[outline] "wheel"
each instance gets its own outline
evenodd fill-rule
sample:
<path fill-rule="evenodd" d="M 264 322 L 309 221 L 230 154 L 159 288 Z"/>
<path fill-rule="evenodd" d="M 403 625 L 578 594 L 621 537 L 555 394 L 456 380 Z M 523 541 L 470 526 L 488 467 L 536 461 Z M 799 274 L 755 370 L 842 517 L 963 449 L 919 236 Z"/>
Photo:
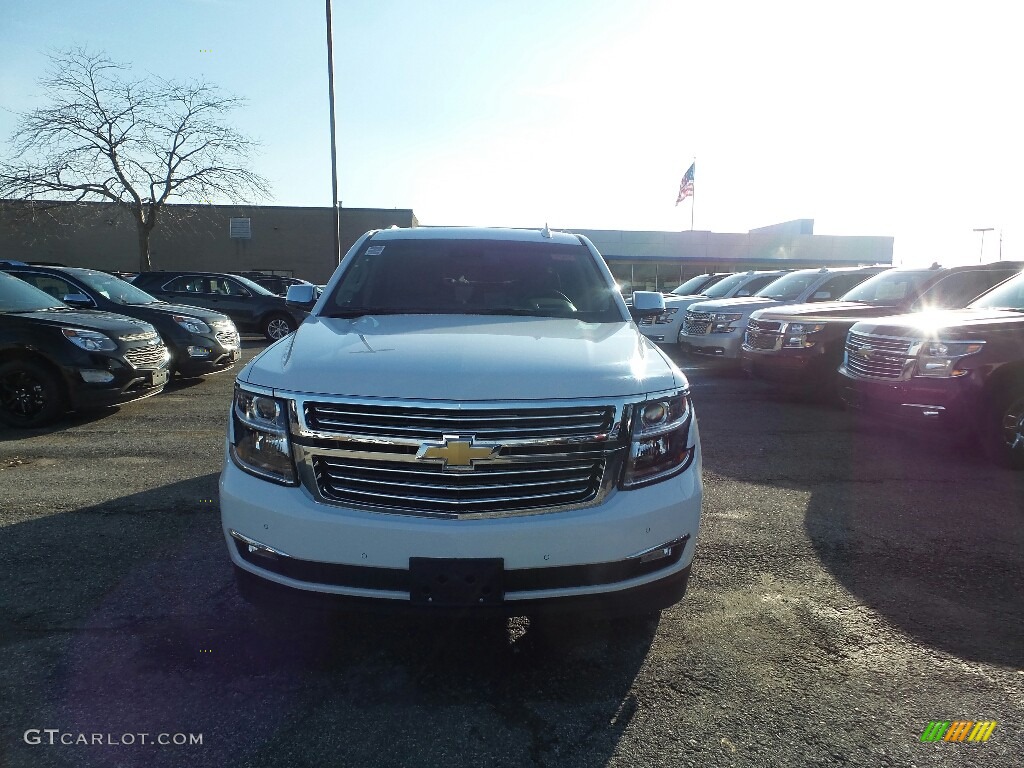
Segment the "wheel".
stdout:
<path fill-rule="evenodd" d="M 271 341 L 276 341 L 286 336 L 294 331 L 296 326 L 294 320 L 286 314 L 272 314 L 265 319 L 263 325 L 263 332 L 267 339 Z"/>
<path fill-rule="evenodd" d="M 66 410 L 66 402 L 57 376 L 38 364 L 27 360 L 16 360 L 0 365 L 0 421 L 14 427 L 26 428 L 42 426 L 53 421 Z"/>
<path fill-rule="evenodd" d="M 992 410 L 989 415 L 989 427 L 986 439 L 986 446 L 992 459 L 1003 466 L 1019 470 L 1024 469 L 1024 381 L 1018 381 L 1002 391 L 1001 395 L 995 398 Z"/>

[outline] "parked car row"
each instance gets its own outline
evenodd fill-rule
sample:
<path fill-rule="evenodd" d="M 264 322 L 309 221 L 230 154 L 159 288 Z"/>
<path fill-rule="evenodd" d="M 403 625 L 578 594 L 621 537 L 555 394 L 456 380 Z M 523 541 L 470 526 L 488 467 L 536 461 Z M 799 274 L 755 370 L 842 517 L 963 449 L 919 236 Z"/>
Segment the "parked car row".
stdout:
<path fill-rule="evenodd" d="M 162 302 L 135 286 L 106 273 L 85 269 L 7 264 L 0 273 L 0 421 L 15 427 L 42 426 L 70 410 L 119 404 L 160 393 L 173 373 L 194 378 L 230 369 L 240 357 L 240 338 L 230 317 L 200 307 Z"/>
<path fill-rule="evenodd" d="M 1002 465 L 1024 469 L 1024 274 L 1022 261 L 944 268 L 904 269 L 822 270 L 817 285 L 809 269 L 788 273 L 750 299 L 693 302 L 688 309 L 678 339 L 683 353 L 716 358 L 740 365 L 751 375 L 810 396 L 842 401 L 845 405 L 906 423 L 947 427 L 955 434 L 980 440 L 990 457 Z M 838 301 L 828 301 L 824 289 L 834 279 L 825 272 L 861 280 Z"/>

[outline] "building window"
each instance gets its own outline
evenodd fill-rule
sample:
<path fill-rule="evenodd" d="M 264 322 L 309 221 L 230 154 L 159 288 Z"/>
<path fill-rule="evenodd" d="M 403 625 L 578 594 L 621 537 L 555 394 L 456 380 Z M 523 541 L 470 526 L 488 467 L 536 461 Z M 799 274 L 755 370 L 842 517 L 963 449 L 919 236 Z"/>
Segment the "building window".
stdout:
<path fill-rule="evenodd" d="M 251 239 L 251 218 L 229 218 L 229 238 L 234 239 Z"/>

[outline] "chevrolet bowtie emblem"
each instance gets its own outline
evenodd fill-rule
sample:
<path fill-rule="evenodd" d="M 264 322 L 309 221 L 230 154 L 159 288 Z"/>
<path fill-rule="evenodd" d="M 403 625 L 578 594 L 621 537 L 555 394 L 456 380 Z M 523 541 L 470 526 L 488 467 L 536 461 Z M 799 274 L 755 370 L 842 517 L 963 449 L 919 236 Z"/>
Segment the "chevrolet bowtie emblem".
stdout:
<path fill-rule="evenodd" d="M 502 445 L 494 443 L 476 443 L 473 436 L 451 436 L 445 435 L 443 441 L 430 441 L 422 443 L 416 455 L 417 459 L 427 461 L 439 461 L 443 464 L 443 468 L 458 471 L 472 471 L 476 462 L 490 460 L 500 452 Z"/>

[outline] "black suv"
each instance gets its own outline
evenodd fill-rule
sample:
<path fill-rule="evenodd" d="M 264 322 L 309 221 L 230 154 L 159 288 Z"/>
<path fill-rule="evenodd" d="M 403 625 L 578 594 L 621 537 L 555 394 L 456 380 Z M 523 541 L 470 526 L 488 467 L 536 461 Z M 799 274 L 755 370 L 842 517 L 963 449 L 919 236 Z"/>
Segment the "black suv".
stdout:
<path fill-rule="evenodd" d="M 841 368 L 842 396 L 848 405 L 918 424 L 932 423 L 978 436 L 991 457 L 1002 465 L 1024 470 L 1024 272 L 975 299 L 964 309 L 879 318 L 856 323 L 849 332 Z"/>
<path fill-rule="evenodd" d="M 42 291 L 10 275 L 0 272 L 0 421 L 14 427 L 36 427 L 55 420 L 67 410 L 115 405 L 159 393 L 168 380 L 170 354 L 153 325 L 118 314 L 72 308 Z"/>
<path fill-rule="evenodd" d="M 294 331 L 305 316 L 286 307 L 284 298 L 243 277 L 227 273 L 185 271 L 141 272 L 131 283 L 161 300 L 203 307 L 225 314 L 233 320 L 240 330 L 261 333 L 271 341 L 279 340 Z"/>
<path fill-rule="evenodd" d="M 6 266 L 4 270 L 72 306 L 113 312 L 151 323 L 157 330 L 169 348 L 172 356 L 171 369 L 184 377 L 194 377 L 229 370 L 240 357 L 240 340 L 235 326 L 227 316 L 199 307 L 171 304 L 159 300 L 132 284 L 104 272 L 89 269 L 25 266 Z"/>
<path fill-rule="evenodd" d="M 770 307 L 753 312 L 748 322 L 741 352 L 743 368 L 754 376 L 831 398 L 836 397 L 838 382 L 837 369 L 842 361 L 847 332 L 856 322 L 870 318 L 925 310 L 961 308 L 986 291 L 1020 271 L 1024 266 L 1022 262 L 998 262 L 989 264 L 943 268 L 936 264 L 929 268 L 898 268 L 885 271 L 867 280 L 846 293 L 839 301 Z"/>

